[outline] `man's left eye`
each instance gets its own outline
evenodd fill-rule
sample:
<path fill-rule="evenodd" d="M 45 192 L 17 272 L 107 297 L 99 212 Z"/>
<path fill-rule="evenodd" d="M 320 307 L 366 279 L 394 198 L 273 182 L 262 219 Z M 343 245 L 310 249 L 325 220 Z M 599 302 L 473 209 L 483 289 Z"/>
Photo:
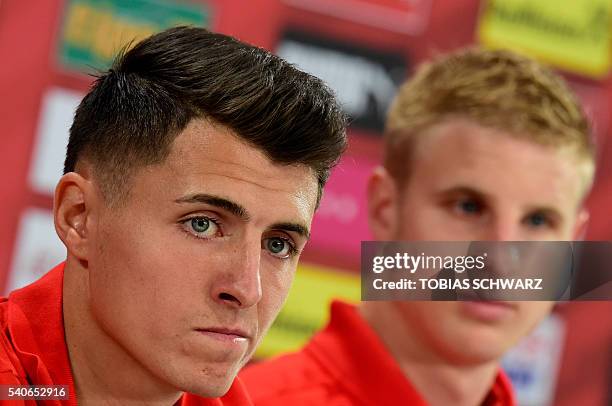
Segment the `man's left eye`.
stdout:
<path fill-rule="evenodd" d="M 287 258 L 293 255 L 296 250 L 294 246 L 287 240 L 283 238 L 279 237 L 270 237 L 272 238 L 267 238 L 262 241 L 263 248 L 270 252 L 274 256 L 280 258 Z"/>
<path fill-rule="evenodd" d="M 527 220 L 528 224 L 528 225 L 536 227 L 538 227 L 549 224 L 550 222 L 548 218 L 543 214 L 539 213 L 537 213 L 530 215 Z"/>

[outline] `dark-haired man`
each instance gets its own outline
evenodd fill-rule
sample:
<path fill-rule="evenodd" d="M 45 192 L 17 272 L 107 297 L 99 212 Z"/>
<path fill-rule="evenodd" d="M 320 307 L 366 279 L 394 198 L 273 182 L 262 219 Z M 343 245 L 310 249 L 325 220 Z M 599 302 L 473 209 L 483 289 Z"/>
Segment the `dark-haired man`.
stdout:
<path fill-rule="evenodd" d="M 384 164 L 373 172 L 368 187 L 369 221 L 376 240 L 435 241 L 497 241 L 572 240 L 581 235 L 588 217 L 583 201 L 590 188 L 594 171 L 594 152 L 585 115 L 574 96 L 561 79 L 536 62 L 508 51 L 469 49 L 446 55 L 422 66 L 401 89 L 387 117 Z M 552 301 L 478 302 L 373 301 L 354 306 L 338 302 L 332 304 L 330 324 L 313 338 L 303 350 L 248 369 L 242 375 L 256 405 L 396 406 L 400 404 L 426 406 L 510 406 L 516 404 L 508 380 L 498 367 L 500 358 L 550 312 Z"/>
<path fill-rule="evenodd" d="M 78 107 L 70 133 L 64 173 L 56 188 L 54 209 L 55 229 L 67 248 L 67 260 L 35 283 L 14 292 L 0 304 L 0 383 L 12 385 L 67 385 L 69 397 L 64 404 L 187 404 L 244 405 L 250 403 L 239 382 L 232 382 L 279 311 L 291 283 L 299 254 L 308 238 L 311 221 L 330 170 L 345 146 L 344 118 L 331 92 L 322 82 L 265 51 L 204 29 L 179 27 L 149 37 L 118 58 L 110 71 L 100 77 Z"/>

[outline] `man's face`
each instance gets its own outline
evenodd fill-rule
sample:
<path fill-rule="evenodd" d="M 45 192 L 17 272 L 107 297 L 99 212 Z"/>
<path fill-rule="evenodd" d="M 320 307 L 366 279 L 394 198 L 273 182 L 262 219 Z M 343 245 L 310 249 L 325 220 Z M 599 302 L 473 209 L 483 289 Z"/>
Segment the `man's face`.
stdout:
<path fill-rule="evenodd" d="M 207 396 L 220 396 L 228 389 L 236 373 L 246 362 L 282 306 L 295 273 L 299 253 L 306 243 L 317 196 L 317 181 L 312 171 L 304 166 L 281 166 L 273 163 L 261 152 L 244 143 L 223 127 L 195 119 L 175 140 L 168 158 L 163 163 L 142 168 L 130 177 L 128 201 L 115 208 L 103 206 L 94 226 L 93 246 L 97 248 L 89 259 L 91 311 L 103 330 L 132 357 L 157 378 L 179 389 Z"/>
<path fill-rule="evenodd" d="M 546 147 L 459 119 L 455 119 L 433 127 L 416 142 L 415 151 L 406 169 L 409 176 L 400 188 L 393 182 L 395 189 L 382 211 L 371 210 L 373 228 L 378 239 L 447 241 L 454 240 L 573 240 L 580 222 L 586 221 L 586 215 L 579 210 L 584 187 L 581 172 L 577 170 L 578 160 L 569 153 Z M 532 329 L 551 309 L 552 302 L 512 302 L 504 304 L 476 302 L 394 302 L 392 306 L 399 312 L 416 339 L 433 350 L 434 355 L 460 363 L 481 362 L 496 359 Z M 381 188 L 370 188 L 370 201 L 380 201 L 374 194 Z M 383 225 L 376 217 L 381 212 L 386 213 Z"/>

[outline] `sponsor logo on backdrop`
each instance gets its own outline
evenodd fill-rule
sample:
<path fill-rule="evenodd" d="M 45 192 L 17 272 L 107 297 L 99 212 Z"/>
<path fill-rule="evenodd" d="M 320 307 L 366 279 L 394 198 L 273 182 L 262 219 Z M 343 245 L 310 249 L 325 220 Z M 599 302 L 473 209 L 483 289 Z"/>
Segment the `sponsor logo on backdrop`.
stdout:
<path fill-rule="evenodd" d="M 72 123 L 75 110 L 84 95 L 78 92 L 59 88 L 50 88 L 43 95 L 42 104 L 35 141 L 34 151 L 29 174 L 29 181 L 33 190 L 39 193 L 52 196 L 56 185 L 63 172 L 63 167 L 69 135 L 69 129 Z"/>
<path fill-rule="evenodd" d="M 598 78 L 607 76 L 612 65 L 612 46 L 610 26 L 612 19 L 612 1 L 584 0 L 580 1 L 566 0 L 541 0 L 537 1 L 523 0 L 488 0 L 479 22 L 478 33 L 480 41 L 492 47 L 502 47 L 518 49 L 528 53 L 535 57 L 567 70 Z"/>
<path fill-rule="evenodd" d="M 338 166 L 334 169 L 326 186 L 320 206 L 313 220 L 312 229 L 312 237 L 308 245 L 318 250 L 339 253 L 355 258 L 359 258 L 360 248 L 360 241 L 371 239 L 367 221 L 366 192 L 367 179 L 375 164 L 369 160 L 359 159 L 353 156 L 345 155 Z"/>
<path fill-rule="evenodd" d="M 293 7 L 315 12 L 377 28 L 409 35 L 417 35 L 422 33 L 427 26 L 431 12 L 431 0 L 336 0 L 332 1 L 326 0 L 282 0 L 287 4 Z"/>
<path fill-rule="evenodd" d="M 70 0 L 66 4 L 59 46 L 61 64 L 77 70 L 105 69 L 109 65 L 113 57 L 123 46 L 131 41 L 137 41 L 172 26 L 185 25 L 206 26 L 210 20 L 209 11 L 202 2 L 190 1 L 150 0 L 134 0 L 130 1 L 112 0 Z"/>
<path fill-rule="evenodd" d="M 337 222 L 345 225 L 355 221 L 358 217 L 360 209 L 359 202 L 356 201 L 355 196 L 349 193 L 343 193 L 332 190 L 325 190 L 325 204 L 322 204 L 317 214 L 320 218 Z"/>
<path fill-rule="evenodd" d="M 405 78 L 407 67 L 407 61 L 399 51 L 396 53 L 370 48 L 355 44 L 322 37 L 295 30 L 290 30 L 283 33 L 276 50 L 278 55 L 297 65 L 302 69 L 321 78 L 335 90 L 345 110 L 351 117 L 351 125 L 357 128 L 382 132 L 386 113 L 399 86 Z"/>
<path fill-rule="evenodd" d="M 52 212 L 48 210 L 29 208 L 24 211 L 21 218 L 10 272 L 5 287 L 5 293 L 24 286 L 36 280 L 66 258 L 66 250 L 55 232 Z"/>
<path fill-rule="evenodd" d="M 563 321 L 558 315 L 552 314 L 546 319 L 528 336 L 521 341 L 518 345 L 508 352 L 502 361 L 502 366 L 512 381 L 519 404 L 523 406 L 546 406 L 553 405 L 554 395 L 565 333 L 565 325 Z"/>

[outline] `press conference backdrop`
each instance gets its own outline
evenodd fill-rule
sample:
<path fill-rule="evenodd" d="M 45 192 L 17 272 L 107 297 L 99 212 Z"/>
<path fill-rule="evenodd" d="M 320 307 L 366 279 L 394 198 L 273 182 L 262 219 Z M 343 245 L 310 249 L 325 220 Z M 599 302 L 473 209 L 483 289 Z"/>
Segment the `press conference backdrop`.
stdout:
<path fill-rule="evenodd" d="M 33 281 L 65 257 L 65 250 L 54 233 L 51 214 L 54 185 L 61 175 L 68 131 L 75 109 L 93 79 L 87 74 L 108 66 L 115 52 L 129 40 L 139 39 L 173 25 L 192 24 L 225 33 L 269 49 L 326 81 L 335 90 L 351 119 L 349 151 L 332 175 L 313 225 L 313 237 L 305 253 L 287 304 L 256 356 L 261 358 L 300 347 L 327 319 L 327 306 L 332 297 L 358 300 L 359 241 L 369 239 L 365 203 L 365 183 L 369 172 L 381 160 L 381 134 L 386 111 L 399 86 L 421 62 L 437 54 L 475 43 L 490 47 L 508 47 L 526 53 L 558 69 L 581 98 L 594 125 L 600 166 L 594 190 L 587 203 L 592 217 L 587 239 L 611 240 L 612 233 L 612 129 L 610 118 L 612 111 L 612 1 L 608 0 L 366 0 L 227 0 L 223 1 L 119 0 L 53 0 L 37 1 L 0 0 L 0 223 L 0 288 L 4 293 Z M 609 386 L 612 355 L 612 306 L 611 302 L 563 304 L 504 360 L 504 366 L 512 378 L 522 405 L 612 405 Z"/>

